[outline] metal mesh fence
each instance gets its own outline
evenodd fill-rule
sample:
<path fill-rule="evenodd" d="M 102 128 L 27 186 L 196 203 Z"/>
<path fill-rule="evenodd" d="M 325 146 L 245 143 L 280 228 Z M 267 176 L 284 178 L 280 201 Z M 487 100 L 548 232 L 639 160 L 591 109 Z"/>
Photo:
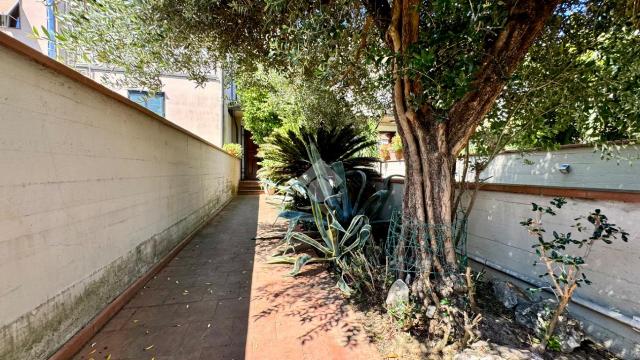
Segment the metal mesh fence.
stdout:
<path fill-rule="evenodd" d="M 419 222 L 414 219 L 403 216 L 401 210 L 395 210 L 392 214 L 385 246 L 385 253 L 390 270 L 397 272 L 398 274 L 415 273 L 421 272 L 420 239 L 424 239 L 423 244 L 427 253 L 433 261 L 437 261 L 441 264 L 446 264 L 444 248 L 445 238 L 453 237 L 459 264 L 461 269 L 444 269 L 453 272 L 457 272 L 466 266 L 467 260 L 466 252 L 467 232 L 467 226 L 466 221 L 458 220 L 452 226 L 446 225 L 437 225 Z"/>

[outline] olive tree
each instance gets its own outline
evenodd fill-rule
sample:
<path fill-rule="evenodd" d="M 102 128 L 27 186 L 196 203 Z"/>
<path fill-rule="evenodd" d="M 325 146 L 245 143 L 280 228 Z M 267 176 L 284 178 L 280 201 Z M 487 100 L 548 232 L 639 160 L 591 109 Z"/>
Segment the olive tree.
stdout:
<path fill-rule="evenodd" d="M 449 226 L 454 222 L 456 160 L 476 134 L 478 147 L 498 151 L 511 142 L 526 141 L 526 136 L 553 123 L 565 123 L 572 109 L 579 110 L 585 128 L 597 129 L 598 115 L 593 116 L 594 110 L 615 111 L 614 102 L 598 101 L 614 94 L 623 111 L 617 123 L 627 124 L 629 114 L 637 124 L 637 107 L 630 106 L 637 97 L 638 58 L 617 53 L 632 63 L 626 83 L 619 91 L 585 88 L 585 98 L 572 101 L 576 94 L 571 89 L 586 80 L 599 84 L 617 83 L 616 72 L 594 71 L 592 67 L 580 68 L 580 58 L 586 64 L 591 50 L 595 65 L 608 69 L 619 67 L 621 60 L 611 56 L 609 63 L 598 57 L 603 54 L 590 45 L 590 35 L 607 34 L 616 39 L 600 43 L 602 50 L 624 38 L 632 53 L 638 50 L 637 18 L 633 1 L 527 0 L 314 0 L 304 1 L 282 0 L 132 0 L 68 0 L 68 12 L 59 15 L 63 30 L 58 35 L 58 41 L 64 46 L 86 56 L 87 61 L 106 63 L 124 69 L 129 79 L 143 85 L 156 86 L 161 71 L 182 71 L 199 81 L 220 64 L 228 71 L 254 71 L 259 64 L 279 72 L 316 82 L 351 99 L 355 105 L 370 109 L 392 108 L 403 143 L 406 171 L 403 213 L 421 222 Z M 453 234 L 447 230 L 440 250 L 434 236 L 420 237 L 423 274 L 439 273 L 458 266 Z M 439 277 L 421 276 L 422 294 L 434 294 L 432 282 Z M 556 119 L 542 116 L 552 109 L 565 109 Z M 428 256 L 441 250 L 445 253 L 442 260 Z"/>

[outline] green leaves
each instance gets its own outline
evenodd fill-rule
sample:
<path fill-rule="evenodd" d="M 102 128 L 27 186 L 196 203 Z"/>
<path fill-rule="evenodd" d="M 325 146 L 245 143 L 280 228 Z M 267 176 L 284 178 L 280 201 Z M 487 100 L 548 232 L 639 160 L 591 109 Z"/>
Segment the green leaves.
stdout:
<path fill-rule="evenodd" d="M 298 257 L 295 262 L 293 268 L 289 274 L 292 276 L 298 275 L 300 271 L 303 266 L 311 261 L 314 258 L 307 254 L 303 254 Z"/>
<path fill-rule="evenodd" d="M 364 171 L 368 178 L 377 174 L 374 168 L 375 158 L 361 155 L 362 151 L 372 146 L 376 143 L 369 135 L 367 131 L 353 124 L 338 124 L 334 126 L 318 127 L 304 127 L 274 132 L 260 148 L 260 154 L 263 159 L 260 163 L 262 167 L 258 174 L 260 178 L 265 178 L 277 183 L 284 183 L 292 179 L 300 177 L 309 169 L 312 163 L 307 149 L 310 141 L 314 141 L 317 145 L 319 156 L 324 162 L 331 164 L 337 161 L 341 161 L 346 171 L 357 170 Z"/>
<path fill-rule="evenodd" d="M 593 232 L 589 238 L 580 240 L 573 237 L 571 232 L 563 233 L 551 231 L 552 239 L 548 241 L 545 240 L 545 230 L 542 226 L 542 216 L 547 215 L 557 215 L 551 208 L 532 203 L 532 210 L 536 215 L 535 221 L 532 217 L 519 223 L 526 227 L 530 234 L 537 239 L 537 243 L 532 245 L 539 260 L 533 262 L 534 267 L 540 264 L 545 265 L 547 271 L 538 277 L 543 278 L 547 277 L 553 286 L 551 287 L 557 296 L 570 296 L 572 287 L 579 287 L 585 284 L 590 286 L 591 282 L 581 268 L 587 263 L 587 258 L 591 253 L 593 246 L 598 240 L 611 245 L 615 239 L 620 238 L 624 241 L 628 241 L 628 234 L 619 228 L 615 224 L 609 223 L 608 219 L 599 208 L 587 215 L 575 218 L 576 223 L 572 227 L 577 228 L 580 234 L 587 229 L 578 221 L 584 218 L 593 226 Z M 568 202 L 563 198 L 556 198 L 549 202 L 554 207 L 559 209 Z M 570 252 L 586 247 L 583 255 L 575 255 Z"/>
<path fill-rule="evenodd" d="M 285 238 L 284 250 L 277 255 L 272 258 L 271 262 L 293 264 L 293 268 L 290 274 L 295 277 L 306 264 L 318 262 L 332 262 L 341 274 L 337 286 L 346 295 L 350 295 L 353 291 L 348 284 L 344 274 L 349 273 L 349 279 L 362 275 L 353 270 L 352 262 L 354 258 L 368 266 L 367 260 L 362 258 L 363 250 L 371 238 L 371 227 L 368 216 L 358 213 L 357 205 L 353 207 L 348 192 L 346 174 L 340 162 L 336 162 L 329 167 L 323 163 L 313 142 L 309 146 L 309 158 L 312 164 L 312 178 L 308 179 L 311 183 L 306 183 L 300 180 L 293 180 L 289 182 L 292 189 L 301 192 L 311 203 L 311 216 L 298 212 L 289 211 L 283 212 L 282 216 L 291 219 L 289 230 Z M 312 219 L 319 236 L 317 240 L 306 234 L 293 230 L 298 220 L 303 217 L 308 220 Z M 296 257 L 285 254 L 301 245 L 309 245 L 318 256 L 314 257 L 307 253 L 302 254 Z M 365 208 L 378 208 L 370 204 L 381 199 L 379 195 L 370 202 L 365 202 Z M 362 175 L 362 186 L 366 185 L 366 176 Z M 359 191 L 357 198 L 362 195 Z"/>

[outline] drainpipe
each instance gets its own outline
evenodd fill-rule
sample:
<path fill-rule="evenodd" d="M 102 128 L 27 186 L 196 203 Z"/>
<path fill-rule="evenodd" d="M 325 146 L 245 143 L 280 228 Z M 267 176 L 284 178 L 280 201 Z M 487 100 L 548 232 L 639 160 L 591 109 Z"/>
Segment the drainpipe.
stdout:
<path fill-rule="evenodd" d="M 571 300 L 573 302 L 611 319 L 615 320 L 630 327 L 636 331 L 640 331 L 640 319 L 637 317 L 631 317 L 609 309 L 592 301 L 577 296 L 573 296 Z M 474 255 L 467 254 L 467 257 L 480 264 L 488 267 L 496 271 L 507 275 L 538 288 L 543 288 L 546 292 L 553 293 L 550 289 L 546 288 L 546 285 L 538 281 L 526 277 L 512 270 L 506 268 L 490 260 Z"/>

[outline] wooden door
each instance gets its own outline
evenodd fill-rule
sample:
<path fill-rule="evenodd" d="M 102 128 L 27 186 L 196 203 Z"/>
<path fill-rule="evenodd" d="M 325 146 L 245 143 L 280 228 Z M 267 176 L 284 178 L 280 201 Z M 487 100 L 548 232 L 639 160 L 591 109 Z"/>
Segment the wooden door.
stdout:
<path fill-rule="evenodd" d="M 253 180 L 257 179 L 257 171 L 259 167 L 258 162 L 257 154 L 258 150 L 258 146 L 254 143 L 251 137 L 251 133 L 244 129 L 244 165 L 244 179 L 249 180 Z"/>

